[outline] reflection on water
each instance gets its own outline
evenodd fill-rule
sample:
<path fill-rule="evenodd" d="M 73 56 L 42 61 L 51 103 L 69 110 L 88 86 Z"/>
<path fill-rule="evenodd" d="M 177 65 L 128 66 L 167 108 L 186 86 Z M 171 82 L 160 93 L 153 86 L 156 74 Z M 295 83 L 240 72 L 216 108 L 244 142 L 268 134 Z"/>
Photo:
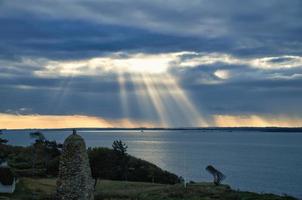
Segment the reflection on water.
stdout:
<path fill-rule="evenodd" d="M 263 192 L 269 192 L 281 194 L 286 193 L 302 198 L 302 193 L 301 189 L 302 181 L 302 133 L 280 133 L 237 131 L 230 132 L 218 131 L 146 131 L 142 132 L 138 131 L 81 131 L 78 133 L 84 137 L 88 146 L 102 146 L 111 147 L 113 141 L 117 139 L 123 140 L 128 146 L 129 153 L 154 163 L 163 168 L 185 177 L 186 180 L 203 181 L 211 181 L 211 176 L 204 170 L 207 165 L 212 164 L 228 176 L 225 182 L 235 188 L 252 191 Z M 10 131 L 4 135 L 12 144 L 21 145 L 26 145 L 32 142 L 26 132 Z M 56 140 L 62 142 L 71 133 L 62 131 L 44 131 L 47 138 Z"/>

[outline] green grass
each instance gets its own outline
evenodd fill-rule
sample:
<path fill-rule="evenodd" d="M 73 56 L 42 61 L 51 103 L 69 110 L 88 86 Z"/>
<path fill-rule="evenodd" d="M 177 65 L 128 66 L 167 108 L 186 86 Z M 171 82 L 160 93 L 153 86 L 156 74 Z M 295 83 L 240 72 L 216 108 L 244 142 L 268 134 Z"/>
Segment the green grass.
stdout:
<path fill-rule="evenodd" d="M 52 199 L 55 190 L 56 180 L 57 179 L 38 179 L 26 178 L 22 178 L 17 184 L 15 192 L 12 194 L 0 195 L 0 200 L 1 200 L 1 197 L 7 197 L 11 200 L 17 200 L 21 199 L 23 200 L 42 199 L 46 200 L 48 199 Z"/>
<path fill-rule="evenodd" d="M 211 183 L 203 183 L 189 184 L 186 189 L 181 185 L 168 185 L 136 182 L 109 181 L 106 180 L 98 182 L 95 193 L 95 200 L 103 200 L 107 199 L 114 200 L 215 200 L 287 200 L 291 200 L 295 198 L 284 196 L 279 196 L 271 194 L 259 194 L 248 192 L 233 191 L 228 185 L 215 186 Z M 12 195 L 2 195 L 2 198 L 6 197 L 12 200 L 23 199 L 39 199 L 43 200 L 52 199 L 55 192 L 56 180 L 54 179 L 40 179 L 22 178 L 18 184 L 15 193 Z M 0 199 L 1 200 L 1 194 Z"/>

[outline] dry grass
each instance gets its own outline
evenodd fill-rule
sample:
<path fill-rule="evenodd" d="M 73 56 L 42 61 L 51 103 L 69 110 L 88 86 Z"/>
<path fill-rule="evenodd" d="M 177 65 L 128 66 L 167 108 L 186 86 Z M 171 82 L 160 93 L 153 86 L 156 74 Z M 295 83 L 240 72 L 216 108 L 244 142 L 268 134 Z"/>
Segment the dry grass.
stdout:
<path fill-rule="evenodd" d="M 168 185 L 147 183 L 135 182 L 113 181 L 103 180 L 105 181 L 99 181 L 96 188 L 95 196 L 95 200 L 106 200 L 104 199 L 117 200 L 160 200 L 215 200 L 266 200 L 293 200 L 294 198 L 285 196 L 283 197 L 270 194 L 259 194 L 248 192 L 241 192 L 232 190 L 228 185 L 215 186 L 210 183 L 189 184 L 186 189 L 181 185 Z M 22 178 L 17 186 L 16 192 L 12 195 L 0 195 L 0 199 L 5 197 L 14 200 L 20 199 L 24 200 L 35 199 L 39 199 L 43 200 L 52 199 L 55 192 L 56 183 L 56 179 L 40 179 Z"/>

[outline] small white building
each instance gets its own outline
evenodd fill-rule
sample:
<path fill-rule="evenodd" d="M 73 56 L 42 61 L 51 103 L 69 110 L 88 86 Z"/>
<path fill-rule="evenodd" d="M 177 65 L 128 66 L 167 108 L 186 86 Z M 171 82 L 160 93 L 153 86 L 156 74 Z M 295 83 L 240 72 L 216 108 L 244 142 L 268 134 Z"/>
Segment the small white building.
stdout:
<path fill-rule="evenodd" d="M 17 179 L 13 172 L 12 171 L 8 166 L 6 162 L 0 165 L 0 193 L 13 193 L 15 190 L 16 185 L 17 181 Z"/>

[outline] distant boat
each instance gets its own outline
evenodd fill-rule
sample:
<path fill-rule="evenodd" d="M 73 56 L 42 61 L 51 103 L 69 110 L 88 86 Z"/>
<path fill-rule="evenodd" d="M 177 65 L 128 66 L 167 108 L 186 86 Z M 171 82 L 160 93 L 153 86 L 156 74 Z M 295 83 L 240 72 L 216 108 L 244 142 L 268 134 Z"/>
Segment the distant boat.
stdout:
<path fill-rule="evenodd" d="M 140 132 L 143 133 L 144 131 L 143 132 L 142 128 Z"/>

